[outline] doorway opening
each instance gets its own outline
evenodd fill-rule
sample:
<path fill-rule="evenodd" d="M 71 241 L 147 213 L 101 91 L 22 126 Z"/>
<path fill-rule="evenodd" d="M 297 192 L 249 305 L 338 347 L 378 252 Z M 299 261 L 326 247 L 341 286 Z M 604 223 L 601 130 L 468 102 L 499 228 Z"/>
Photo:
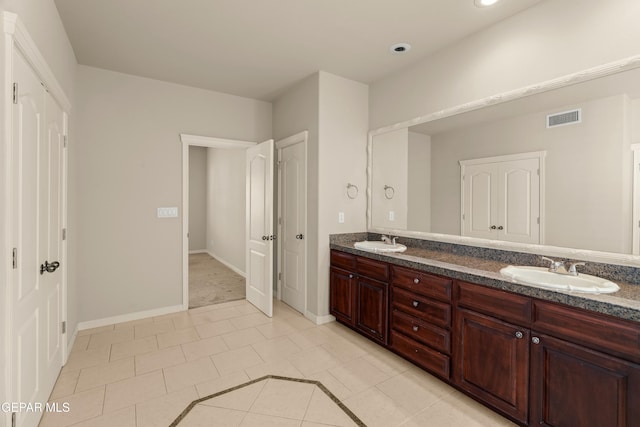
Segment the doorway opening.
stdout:
<path fill-rule="evenodd" d="M 245 298 L 244 254 L 245 242 L 244 234 L 245 226 L 245 149 L 256 144 L 252 142 L 204 137 L 182 134 L 183 154 L 183 308 L 188 309 Z"/>

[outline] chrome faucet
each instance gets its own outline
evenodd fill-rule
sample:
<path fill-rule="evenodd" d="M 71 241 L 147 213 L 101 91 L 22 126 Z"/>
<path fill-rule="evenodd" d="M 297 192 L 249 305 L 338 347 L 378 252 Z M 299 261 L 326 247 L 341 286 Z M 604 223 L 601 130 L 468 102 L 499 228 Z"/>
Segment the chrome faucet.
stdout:
<path fill-rule="evenodd" d="M 559 268 L 561 267 L 566 270 L 566 266 L 564 261 L 556 261 L 550 258 L 543 256 L 540 258 L 544 261 L 549 261 L 550 263 L 548 270 L 550 272 L 552 272 L 557 273 Z"/>
<path fill-rule="evenodd" d="M 381 241 L 382 241 L 387 244 L 391 245 L 395 245 L 397 237 L 391 237 L 384 235 L 381 236 Z"/>

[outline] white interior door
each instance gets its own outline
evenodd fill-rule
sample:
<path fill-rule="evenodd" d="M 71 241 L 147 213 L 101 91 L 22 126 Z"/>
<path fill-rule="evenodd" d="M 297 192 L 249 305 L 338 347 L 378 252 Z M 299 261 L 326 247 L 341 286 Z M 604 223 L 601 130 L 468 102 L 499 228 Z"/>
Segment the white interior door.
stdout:
<path fill-rule="evenodd" d="M 498 226 L 498 239 L 507 241 L 534 244 L 540 243 L 540 177 L 538 173 L 541 161 L 537 158 L 532 158 L 501 163 L 498 167 L 498 216 L 497 220 Z"/>
<path fill-rule="evenodd" d="M 288 145 L 278 150 L 279 187 L 279 240 L 279 275 L 281 295 L 283 301 L 301 313 L 305 313 L 306 285 L 306 274 L 305 270 L 306 258 L 306 165 L 305 154 L 306 148 L 305 139 L 292 145 Z"/>
<path fill-rule="evenodd" d="M 495 165 L 491 164 L 479 164 L 475 165 L 467 165 L 463 171 L 462 183 L 463 191 L 463 203 L 462 234 L 466 236 L 490 239 L 495 239 L 497 235 L 496 232 L 497 227 L 495 223 L 497 208 L 497 185 Z"/>
<path fill-rule="evenodd" d="M 13 107 L 13 211 L 12 242 L 16 252 L 16 260 L 12 278 L 12 325 L 11 337 L 12 389 L 17 402 L 46 402 L 62 365 L 61 300 L 61 271 L 52 263 L 61 261 L 61 226 L 63 123 L 62 111 L 49 96 L 35 73 L 18 52 L 14 58 L 15 81 L 19 84 L 17 102 Z M 18 412 L 18 426 L 37 426 L 41 412 Z M 41 274 L 40 267 L 46 261 L 53 264 Z"/>
<path fill-rule="evenodd" d="M 246 221 L 247 250 L 246 257 L 246 299 L 268 316 L 272 317 L 273 297 L 273 248 L 276 237 L 273 232 L 273 168 L 274 146 L 273 140 L 269 140 L 247 150 L 247 159 L 246 202 L 247 206 Z"/>

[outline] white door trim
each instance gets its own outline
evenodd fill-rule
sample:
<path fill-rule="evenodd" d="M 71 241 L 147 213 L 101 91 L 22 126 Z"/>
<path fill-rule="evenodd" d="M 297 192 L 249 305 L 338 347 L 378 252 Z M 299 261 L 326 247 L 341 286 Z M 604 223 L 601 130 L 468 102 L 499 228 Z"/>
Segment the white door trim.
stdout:
<path fill-rule="evenodd" d="M 632 213 L 632 255 L 640 255 L 640 143 L 635 143 L 631 145 L 631 149 L 633 152 L 633 180 Z"/>
<path fill-rule="evenodd" d="M 308 176 L 307 172 L 308 168 L 308 152 L 307 148 L 308 134 L 306 130 L 275 142 L 275 147 L 277 151 L 277 158 L 279 163 L 283 149 L 292 145 L 303 143 L 305 147 L 305 156 L 304 160 L 305 170 L 305 185 L 307 182 Z M 306 187 L 304 204 L 305 210 L 304 214 L 305 220 L 305 227 L 303 233 L 305 237 L 303 240 L 305 249 L 304 267 L 305 271 L 304 295 L 304 307 L 303 314 L 306 315 L 307 311 L 307 298 L 308 244 L 308 237 L 307 199 L 308 199 Z M 277 262 L 277 270 L 275 279 L 277 284 L 277 299 L 282 300 L 282 283 L 278 276 L 282 270 L 282 256 L 283 246 L 282 248 L 283 239 L 278 239 L 277 254 L 276 252 Z M 278 190 L 277 197 L 277 218 L 282 218 L 282 188 L 281 171 L 278 166 L 278 179 L 277 186 Z M 282 237 L 282 226 L 277 220 L 277 235 Z"/>
<path fill-rule="evenodd" d="M 189 146 L 195 146 L 213 148 L 229 148 L 233 149 L 244 148 L 255 146 L 257 142 L 210 137 L 187 134 L 180 134 L 182 145 L 182 245 L 182 282 L 183 287 L 182 306 L 183 310 L 187 310 L 189 305 L 189 278 L 188 274 L 189 242 L 188 238 L 189 220 Z"/>

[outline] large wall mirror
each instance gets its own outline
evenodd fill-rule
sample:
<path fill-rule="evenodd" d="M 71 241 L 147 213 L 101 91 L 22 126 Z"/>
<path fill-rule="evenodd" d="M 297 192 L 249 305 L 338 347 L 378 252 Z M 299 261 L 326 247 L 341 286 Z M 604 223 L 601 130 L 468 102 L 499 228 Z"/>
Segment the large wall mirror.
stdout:
<path fill-rule="evenodd" d="M 637 193 L 638 165 L 634 159 L 634 149 L 640 141 L 640 60 L 634 58 L 435 113 L 403 123 L 369 132 L 368 221 L 370 231 L 495 247 L 534 250 L 553 248 L 556 253 L 597 252 L 607 258 L 633 264 L 639 262 L 638 231 Z"/>

